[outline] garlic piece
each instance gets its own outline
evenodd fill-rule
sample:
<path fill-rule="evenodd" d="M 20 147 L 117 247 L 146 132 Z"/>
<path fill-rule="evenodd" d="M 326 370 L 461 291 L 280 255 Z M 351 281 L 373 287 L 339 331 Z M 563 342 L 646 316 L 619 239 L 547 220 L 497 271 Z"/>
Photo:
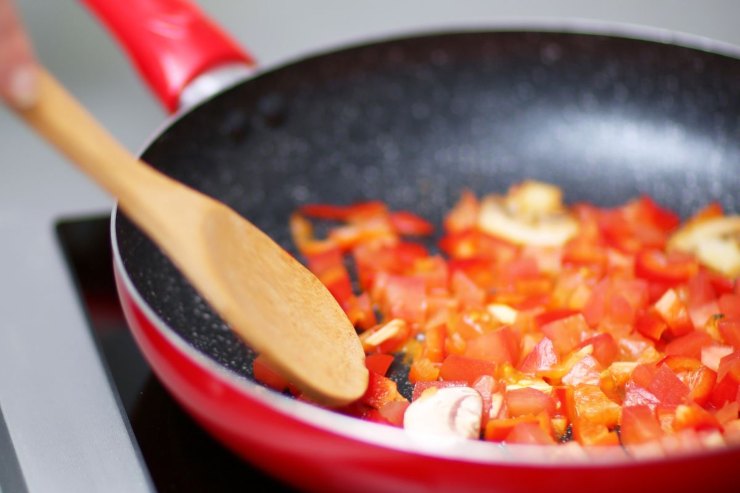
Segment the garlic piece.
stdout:
<path fill-rule="evenodd" d="M 491 303 L 486 306 L 486 310 L 496 319 L 501 323 L 510 325 L 515 323 L 518 311 L 508 305 L 504 304 Z"/>
<path fill-rule="evenodd" d="M 506 384 L 506 390 L 508 391 L 525 388 L 532 388 L 540 391 L 549 395 L 552 394 L 552 386 L 543 380 L 542 379 L 526 378 L 522 378 L 514 382 Z"/>
<path fill-rule="evenodd" d="M 511 188 L 506 197 L 491 195 L 485 197 L 481 204 L 478 225 L 484 231 L 519 245 L 548 246 L 561 246 L 578 232 L 578 223 L 568 212 L 562 204 L 562 191 L 553 185 L 532 181 L 526 181 Z"/>
<path fill-rule="evenodd" d="M 407 324 L 405 320 L 401 319 L 393 319 L 373 331 L 367 331 L 361 334 L 360 337 L 363 347 L 366 351 L 370 351 L 376 348 L 388 340 L 399 335 L 402 331 L 406 330 Z"/>
<path fill-rule="evenodd" d="M 667 246 L 668 250 L 676 250 L 694 253 L 701 263 L 729 277 L 735 277 L 740 276 L 740 215 L 732 215 L 712 218 L 693 223 L 689 223 L 674 233 L 669 240 Z"/>
<path fill-rule="evenodd" d="M 404 414 L 404 429 L 410 433 L 429 436 L 474 439 L 478 439 L 480 435 L 480 427 L 483 405 L 481 396 L 477 391 L 469 387 L 459 387 L 431 388 L 427 390 L 416 400 L 411 403 Z"/>

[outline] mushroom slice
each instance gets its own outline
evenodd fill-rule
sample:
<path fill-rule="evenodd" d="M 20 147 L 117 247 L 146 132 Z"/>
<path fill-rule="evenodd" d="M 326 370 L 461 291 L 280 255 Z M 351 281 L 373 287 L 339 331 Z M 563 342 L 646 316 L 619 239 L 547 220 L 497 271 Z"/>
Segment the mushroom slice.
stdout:
<path fill-rule="evenodd" d="M 578 224 L 563 205 L 561 191 L 557 186 L 535 181 L 526 181 L 511 188 L 506 196 L 489 195 L 483 199 L 479 215 L 478 226 L 484 231 L 519 245 L 548 246 L 556 247 L 564 244 L 578 232 Z"/>
<path fill-rule="evenodd" d="M 681 228 L 672 235 L 668 242 L 667 247 L 669 251 L 675 250 L 693 253 L 701 263 L 712 269 L 732 278 L 740 276 L 740 215 L 716 217 L 689 223 Z"/>
<path fill-rule="evenodd" d="M 506 204 L 509 209 L 520 215 L 537 216 L 562 212 L 563 208 L 562 199 L 562 192 L 557 186 L 550 184 L 531 180 L 527 180 L 510 188 L 505 199 Z"/>
<path fill-rule="evenodd" d="M 423 436 L 447 437 L 473 439 L 479 438 L 483 405 L 481 396 L 477 391 L 469 387 L 460 387 L 432 388 L 428 389 L 416 400 L 411 403 L 404 414 L 404 429 L 409 432 Z"/>

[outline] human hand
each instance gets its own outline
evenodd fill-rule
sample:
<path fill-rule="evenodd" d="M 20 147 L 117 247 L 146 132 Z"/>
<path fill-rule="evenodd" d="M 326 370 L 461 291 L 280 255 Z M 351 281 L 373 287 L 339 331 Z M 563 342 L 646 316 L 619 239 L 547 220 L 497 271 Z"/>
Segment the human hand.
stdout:
<path fill-rule="evenodd" d="M 20 109 L 28 108 L 34 104 L 37 98 L 36 61 L 30 42 L 12 0 L 0 0 L 0 97 L 10 106 Z"/>

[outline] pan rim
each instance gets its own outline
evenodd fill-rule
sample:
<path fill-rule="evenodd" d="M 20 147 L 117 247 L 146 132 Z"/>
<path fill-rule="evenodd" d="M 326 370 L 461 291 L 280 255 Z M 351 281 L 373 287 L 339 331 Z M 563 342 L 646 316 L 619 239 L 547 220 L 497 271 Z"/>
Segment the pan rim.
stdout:
<path fill-rule="evenodd" d="M 455 21 L 411 29 L 396 28 L 329 42 L 324 42 L 297 52 L 278 57 L 268 65 L 258 65 L 246 71 L 243 76 L 230 79 L 221 90 L 197 103 L 180 107 L 175 112 L 168 115 L 152 132 L 141 146 L 137 155 L 141 156 L 165 129 L 212 98 L 247 81 L 309 59 L 316 58 L 369 45 L 419 38 L 460 34 L 488 33 L 553 34 L 567 34 L 621 39 L 675 46 L 740 60 L 740 45 L 697 34 L 638 24 L 582 18 L 512 17 L 501 17 L 495 21 Z"/>
<path fill-rule="evenodd" d="M 488 465 L 510 465 L 545 468 L 584 468 L 644 466 L 653 463 L 663 463 L 698 457 L 704 458 L 738 452 L 740 447 L 730 445 L 721 447 L 659 456 L 652 455 L 648 446 L 644 453 L 630 454 L 620 447 L 615 451 L 600 450 L 590 451 L 579 446 L 549 446 L 503 445 L 471 440 L 440 443 L 414 437 L 400 429 L 369 423 L 280 395 L 240 376 L 219 364 L 187 343 L 147 303 L 131 279 L 124 265 L 117 238 L 118 202 L 112 208 L 110 224 L 114 267 L 129 294 L 148 319 L 171 345 L 187 355 L 190 360 L 241 393 L 288 417 L 330 433 L 376 446 L 427 457 Z M 699 35 L 634 24 L 575 18 L 526 18 L 510 17 L 491 22 L 454 22 L 417 29 L 396 29 L 357 38 L 349 42 L 340 40 L 279 59 L 267 66 L 260 67 L 224 88 L 219 93 L 258 77 L 306 60 L 367 45 L 433 36 L 480 33 L 567 34 L 616 38 L 683 47 L 740 60 L 740 46 Z M 167 129 L 207 100 L 179 110 L 165 119 L 150 135 L 137 155 L 142 155 Z"/>
<path fill-rule="evenodd" d="M 508 16 L 493 21 L 487 20 L 475 21 L 463 20 L 432 24 L 419 28 L 395 28 L 336 41 L 320 43 L 307 49 L 278 58 L 267 66 L 258 65 L 249 77 L 255 77 L 264 72 L 271 72 L 309 58 L 318 57 L 367 45 L 417 38 L 454 34 L 493 33 L 530 33 L 567 34 L 593 36 L 602 36 L 671 45 L 740 59 L 740 45 L 697 34 L 632 23 L 573 17 L 526 17 Z"/>

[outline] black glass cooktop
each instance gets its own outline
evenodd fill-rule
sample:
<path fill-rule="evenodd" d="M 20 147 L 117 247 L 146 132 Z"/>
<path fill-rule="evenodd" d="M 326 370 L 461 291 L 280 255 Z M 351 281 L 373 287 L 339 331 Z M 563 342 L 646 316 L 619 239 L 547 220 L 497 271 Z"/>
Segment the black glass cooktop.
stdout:
<path fill-rule="evenodd" d="M 112 271 L 108 216 L 64 220 L 57 223 L 57 234 L 84 308 L 102 360 L 108 370 L 113 390 L 117 393 L 155 488 L 161 492 L 215 492 L 240 490 L 254 492 L 287 492 L 293 490 L 245 462 L 215 441 L 190 418 L 159 383 L 138 349 L 128 329 L 118 302 Z"/>

